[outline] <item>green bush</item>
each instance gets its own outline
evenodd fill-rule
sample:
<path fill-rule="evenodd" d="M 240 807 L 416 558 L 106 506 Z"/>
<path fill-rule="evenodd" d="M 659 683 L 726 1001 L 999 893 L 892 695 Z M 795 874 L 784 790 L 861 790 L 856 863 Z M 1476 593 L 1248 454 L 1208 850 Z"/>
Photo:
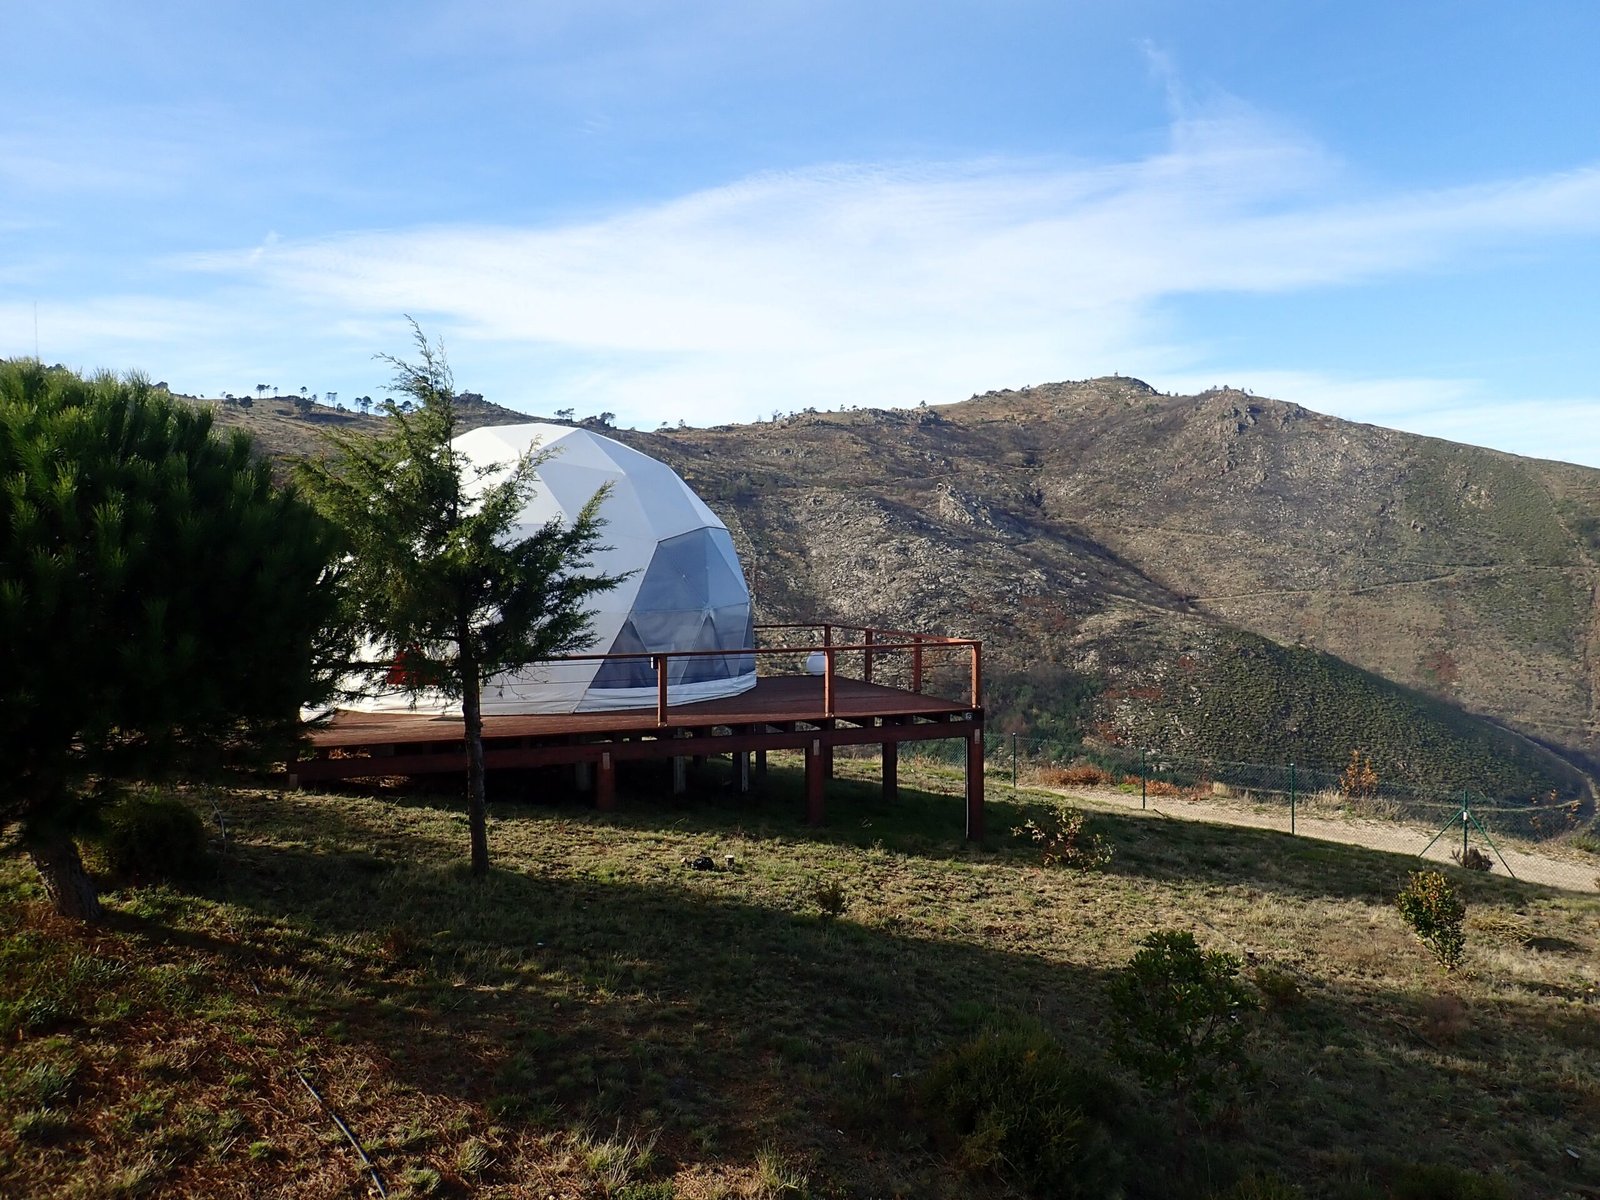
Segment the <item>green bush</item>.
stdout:
<path fill-rule="evenodd" d="M 1302 1003 L 1306 997 L 1300 981 L 1292 972 L 1267 965 L 1256 967 L 1253 976 L 1254 983 L 1270 1011 L 1290 1008 Z"/>
<path fill-rule="evenodd" d="M 1214 1098 L 1246 1072 L 1246 1016 L 1257 1007 L 1256 1000 L 1239 977 L 1240 961 L 1222 952 L 1203 950 L 1189 931 L 1157 931 L 1140 940 L 1141 949 L 1108 987 L 1114 1015 L 1113 1050 L 1118 1060 L 1134 1069 L 1149 1086 L 1170 1089 L 1197 1113 L 1205 1113 Z"/>
<path fill-rule="evenodd" d="M 1123 1089 L 1104 1073 L 1077 1063 L 1060 1043 L 1038 1026 L 992 1028 L 958 1046 L 935 1063 L 919 1084 L 919 1098 L 926 1113 L 957 1142 L 959 1160 L 972 1171 L 991 1171 L 1012 1178 L 1032 1195 L 1043 1198 L 1096 1198 L 1121 1196 L 1125 1169 L 1118 1141 L 1125 1137 L 1131 1105 Z"/>
<path fill-rule="evenodd" d="M 670 1179 L 648 1182 L 627 1184 L 615 1193 L 615 1200 L 674 1200 L 677 1194 L 675 1186 Z"/>
<path fill-rule="evenodd" d="M 1463 929 L 1466 907 L 1455 888 L 1445 876 L 1435 871 L 1412 872 L 1407 886 L 1399 893 L 1396 903 L 1403 918 L 1435 956 L 1447 972 L 1455 970 L 1464 961 L 1465 937 Z"/>
<path fill-rule="evenodd" d="M 1500 1177 L 1485 1177 L 1466 1170 L 1443 1164 L 1411 1164 L 1400 1168 L 1391 1184 L 1389 1195 L 1392 1200 L 1511 1200 L 1513 1194 L 1508 1184 Z"/>
<path fill-rule="evenodd" d="M 191 880 L 200 876 L 207 869 L 206 832 L 200 817 L 182 800 L 163 794 L 137 794 L 120 800 L 106 812 L 100 842 L 108 867 L 119 876 L 142 882 Z"/>

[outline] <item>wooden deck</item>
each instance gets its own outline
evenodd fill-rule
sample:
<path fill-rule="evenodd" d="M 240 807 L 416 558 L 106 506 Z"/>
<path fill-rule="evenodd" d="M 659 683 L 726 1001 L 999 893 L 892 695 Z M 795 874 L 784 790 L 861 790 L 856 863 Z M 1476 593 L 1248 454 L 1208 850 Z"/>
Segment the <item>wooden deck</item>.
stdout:
<path fill-rule="evenodd" d="M 596 805 L 604 810 L 615 805 L 615 766 L 620 760 L 671 760 L 676 785 L 681 786 L 684 759 L 732 754 L 741 790 L 761 781 L 767 750 L 794 749 L 806 752 L 807 814 L 815 824 L 824 820 L 825 781 L 831 777 L 834 747 L 875 743 L 882 747 L 884 789 L 891 797 L 897 789 L 897 747 L 903 741 L 962 739 L 967 751 L 967 834 L 980 839 L 983 831 L 983 710 L 969 703 L 837 676 L 784 675 L 759 678 L 756 687 L 738 696 L 697 703 L 606 712 L 484 717 L 485 765 L 492 769 L 591 764 Z M 329 723 L 310 732 L 311 756 L 292 764 L 287 771 L 289 785 L 366 777 L 466 772 L 466 750 L 459 716 L 338 712 Z"/>

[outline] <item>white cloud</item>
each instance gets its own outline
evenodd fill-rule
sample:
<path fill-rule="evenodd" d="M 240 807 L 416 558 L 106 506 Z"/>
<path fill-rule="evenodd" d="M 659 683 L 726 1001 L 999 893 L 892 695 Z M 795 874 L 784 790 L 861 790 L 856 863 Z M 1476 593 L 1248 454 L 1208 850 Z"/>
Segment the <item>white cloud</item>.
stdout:
<path fill-rule="evenodd" d="M 216 329 L 219 321 L 210 306 L 197 302 L 155 299 L 139 295 L 101 297 L 85 301 L 62 303 L 47 299 L 34 303 L 0 303 L 0 327 L 15 335 L 26 329 L 29 344 L 37 322 L 45 358 L 51 357 L 50 346 L 71 347 L 107 344 L 125 348 L 132 345 L 162 343 Z M 21 351 L 0 344 L 0 353 L 15 353 Z"/>
<path fill-rule="evenodd" d="M 1000 386 L 1126 370 L 1148 377 L 1183 373 L 1212 358 L 1206 346 L 1184 346 L 1165 322 L 1165 301 L 1189 293 L 1289 291 L 1363 282 L 1555 236 L 1600 232 L 1600 168 L 1486 185 L 1388 196 L 1350 197 L 1341 166 L 1312 141 L 1269 126 L 1235 104 L 1178 120 L 1166 152 L 1136 161 L 1108 164 L 989 161 L 909 167 L 836 167 L 763 175 L 589 222 L 524 227 L 448 226 L 269 241 L 237 252 L 188 257 L 176 265 L 229 279 L 235 324 L 246 324 L 246 307 L 275 327 L 317 328 L 326 360 L 340 331 L 412 313 L 455 346 L 458 369 L 480 390 L 545 411 L 571 403 L 645 425 L 682 416 L 698 422 L 744 419 L 778 408 L 941 401 Z M 1433 411 L 1475 403 L 1469 382 L 1397 381 L 1344 386 L 1341 401 L 1382 420 L 1400 391 L 1434 397 Z M 1242 370 L 1233 380 L 1317 406 L 1311 376 L 1269 386 L 1270 375 Z M 341 342 L 360 360 L 373 346 Z"/>

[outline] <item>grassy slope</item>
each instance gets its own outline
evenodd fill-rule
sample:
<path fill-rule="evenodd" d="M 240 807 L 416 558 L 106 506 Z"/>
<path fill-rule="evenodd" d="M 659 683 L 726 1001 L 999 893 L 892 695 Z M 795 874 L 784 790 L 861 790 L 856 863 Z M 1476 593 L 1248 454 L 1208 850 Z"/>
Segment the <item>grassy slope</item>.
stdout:
<path fill-rule="evenodd" d="M 1111 871 L 1091 876 L 1046 870 L 1003 834 L 982 850 L 959 843 L 959 801 L 915 790 L 890 809 L 865 784 L 835 784 L 831 831 L 797 826 L 797 779 L 778 771 L 768 800 L 737 805 L 712 788 L 689 804 L 641 801 L 609 821 L 578 807 L 500 807 L 491 833 L 498 869 L 480 886 L 463 875 L 463 818 L 445 801 L 243 793 L 218 796 L 234 838 L 218 880 L 194 895 L 163 889 L 114 893 L 111 926 L 91 934 L 49 920 L 21 863 L 0 861 L 0 1195 L 364 1195 L 356 1157 L 290 1072 L 299 1063 L 362 1138 L 389 1183 L 495 1196 L 626 1195 L 625 1183 L 672 1182 L 650 1195 L 1009 1195 L 1001 1181 L 963 1176 L 907 1100 L 916 1074 L 990 1015 L 1031 1014 L 1089 1059 L 1105 1051 L 1104 983 L 1151 928 L 1193 927 L 1204 942 L 1296 976 L 1306 999 L 1261 1016 L 1253 1040 L 1262 1074 L 1253 1100 L 1203 1135 L 1159 1143 L 1147 1161 L 1144 1195 L 1188 1195 L 1250 1168 L 1277 1168 L 1318 1195 L 1353 1195 L 1348 1185 L 1401 1158 L 1507 1170 L 1524 1196 L 1591 1195 L 1600 1182 L 1596 1155 L 1600 908 L 1593 902 L 1477 876 L 1462 880 L 1472 905 L 1468 972 L 1445 981 L 1399 923 L 1391 898 L 1415 860 L 1271 835 L 1119 815 L 1095 818 L 1117 848 Z M 735 855 L 734 871 L 688 872 L 679 860 L 699 852 Z M 836 922 L 819 914 L 816 887 L 841 885 L 848 905 Z M 1022 815 L 1006 802 L 992 802 L 991 828 L 1004 832 Z M 915 781 L 939 792 L 954 781 L 926 774 Z M 644 1162 L 627 1148 L 655 1141 Z"/>
<path fill-rule="evenodd" d="M 1467 787 L 1495 800 L 1525 801 L 1552 793 L 1565 797 L 1584 795 L 1583 777 L 1553 755 L 1433 697 L 1397 685 L 1326 654 L 1234 632 L 1172 666 L 1155 687 L 1107 694 L 1103 705 L 1118 736 L 1125 744 L 1226 761 L 1261 755 L 1259 761 L 1338 769 L 1358 746 L 1369 753 L 1383 779 L 1422 791 L 1447 793 Z"/>
<path fill-rule="evenodd" d="M 1363 745 L 1417 787 L 1471 786 L 1504 797 L 1582 790 L 1581 777 L 1558 757 L 1500 732 L 1486 712 L 1567 748 L 1588 701 L 1583 633 L 1593 621 L 1590 566 L 1562 511 L 1586 512 L 1591 494 L 1554 499 L 1547 484 L 1596 474 L 1334 420 L 1269 402 L 1267 418 L 1242 430 L 1210 419 L 1254 400 L 1235 395 L 1128 398 L 1102 380 L 952 405 L 921 417 L 867 411 L 821 415 L 753 427 L 679 431 L 633 440 L 674 463 L 726 517 L 759 576 L 764 614 L 775 619 L 808 619 L 819 612 L 984 637 L 993 679 L 1021 685 L 990 689 L 996 727 L 1058 738 L 1086 677 L 1104 688 L 1088 723 L 1118 722 L 1107 706 L 1115 698 L 1144 738 L 1172 752 L 1251 759 L 1296 753 L 1278 726 L 1290 715 L 1303 730 L 1301 760 L 1335 764 Z M 1252 676 L 1240 685 L 1227 652 L 1206 665 L 1231 689 L 1215 694 L 1201 737 L 1171 736 L 1173 704 L 1139 705 L 1200 642 L 1252 644 L 1251 629 L 1279 644 L 1251 658 Z M 1292 650 L 1298 642 L 1343 658 Z"/>

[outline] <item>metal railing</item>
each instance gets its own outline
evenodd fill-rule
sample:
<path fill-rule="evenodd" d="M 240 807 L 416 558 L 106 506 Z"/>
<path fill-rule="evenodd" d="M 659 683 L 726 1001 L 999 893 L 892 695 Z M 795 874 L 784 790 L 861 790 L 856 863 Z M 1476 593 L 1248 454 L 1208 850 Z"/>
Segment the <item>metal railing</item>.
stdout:
<path fill-rule="evenodd" d="M 872 685 L 875 662 L 890 656 L 908 655 L 910 659 L 910 692 L 924 694 L 926 657 L 931 652 L 967 650 L 969 703 L 974 710 L 982 707 L 982 645 L 976 640 L 831 622 L 762 624 L 756 626 L 756 646 L 732 649 L 570 654 L 544 661 L 553 662 L 609 661 L 633 664 L 648 662 L 656 680 L 656 711 L 658 724 L 667 726 L 670 703 L 669 667 L 673 660 L 698 658 L 779 657 L 800 657 L 803 664 L 812 654 L 822 654 L 823 716 L 832 718 L 838 713 L 838 680 L 855 678 Z M 760 644 L 763 631 L 809 631 L 816 640 L 801 644 L 766 646 Z M 840 664 L 860 656 L 860 675 L 841 674 Z M 860 641 L 837 641 L 840 634 L 859 635 Z"/>

